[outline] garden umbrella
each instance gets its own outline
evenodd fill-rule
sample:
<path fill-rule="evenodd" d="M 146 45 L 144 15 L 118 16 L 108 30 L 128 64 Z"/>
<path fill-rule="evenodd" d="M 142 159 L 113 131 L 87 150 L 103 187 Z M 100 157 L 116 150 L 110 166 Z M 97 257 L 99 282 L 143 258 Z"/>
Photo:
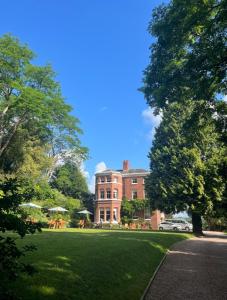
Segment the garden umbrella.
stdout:
<path fill-rule="evenodd" d="M 35 208 L 41 208 L 41 206 L 35 204 L 30 202 L 31 203 L 24 203 L 19 205 L 20 207 Z"/>
<path fill-rule="evenodd" d="M 87 210 L 83 210 L 76 213 L 83 214 L 93 214 Z"/>
<path fill-rule="evenodd" d="M 60 207 L 56 207 L 48 209 L 49 211 L 56 212 L 64 212 L 69 211 L 67 209 Z"/>

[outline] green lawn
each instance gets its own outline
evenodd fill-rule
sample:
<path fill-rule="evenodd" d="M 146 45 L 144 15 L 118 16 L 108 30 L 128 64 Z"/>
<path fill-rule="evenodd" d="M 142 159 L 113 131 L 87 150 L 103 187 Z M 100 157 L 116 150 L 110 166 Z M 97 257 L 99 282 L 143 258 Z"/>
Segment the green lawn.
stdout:
<path fill-rule="evenodd" d="M 67 299 L 87 299 L 92 300 L 111 299 L 138 300 L 141 296 L 151 277 L 167 249 L 174 243 L 190 237 L 190 234 L 178 233 L 140 232 L 99 230 L 65 229 L 67 230 L 45 230 L 40 234 L 31 235 L 17 241 L 19 245 L 29 244 L 33 244 L 37 246 L 38 250 L 26 256 L 26 262 L 32 262 L 39 271 L 32 277 L 26 276 L 18 281 L 13 287 L 18 295 L 24 300 Z"/>

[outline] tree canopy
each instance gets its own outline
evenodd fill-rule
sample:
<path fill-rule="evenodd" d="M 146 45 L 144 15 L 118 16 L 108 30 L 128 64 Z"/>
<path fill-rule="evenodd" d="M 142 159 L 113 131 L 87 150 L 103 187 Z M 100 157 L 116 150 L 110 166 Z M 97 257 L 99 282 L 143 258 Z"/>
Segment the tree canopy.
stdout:
<path fill-rule="evenodd" d="M 157 130 L 151 151 L 149 155 L 151 174 L 146 183 L 147 192 L 153 208 L 159 208 L 168 212 L 174 212 L 189 209 L 193 215 L 197 212 L 198 219 L 193 223 L 196 231 L 202 231 L 200 215 L 223 215 L 226 211 L 226 158 L 227 141 L 226 137 L 227 127 L 227 104 L 223 101 L 226 94 L 226 64 L 227 60 L 226 43 L 226 20 L 227 2 L 223 0 L 190 1 L 184 0 L 173 0 L 168 4 L 157 7 L 153 12 L 153 16 L 149 26 L 149 32 L 155 37 L 155 41 L 151 46 L 150 62 L 144 73 L 142 90 L 149 106 L 153 108 L 155 114 L 162 113 L 162 122 Z"/>
<path fill-rule="evenodd" d="M 88 193 L 88 189 L 86 179 L 83 175 L 79 168 L 76 165 L 69 162 L 67 162 L 63 165 L 58 167 L 53 175 L 53 180 L 51 181 L 51 185 L 55 188 L 56 188 L 64 194 L 64 195 L 72 197 L 77 199 L 81 199 L 83 193 Z"/>
<path fill-rule="evenodd" d="M 227 1 L 223 0 L 190 1 L 186 0 L 173 0 L 167 5 L 163 5 L 156 8 L 153 12 L 152 20 L 149 25 L 149 32 L 156 38 L 154 43 L 151 46 L 151 61 L 144 73 L 144 85 L 142 89 L 149 105 L 158 109 L 163 108 L 173 101 L 181 102 L 185 99 L 205 100 L 212 102 L 218 97 L 223 97 L 227 94 L 226 71 L 227 54 L 226 49 L 226 23 Z"/>
<path fill-rule="evenodd" d="M 23 162 L 23 158 L 25 151 L 25 145 L 27 141 L 39 141 L 41 145 L 49 144 L 49 154 L 57 160 L 69 154 L 75 154 L 79 157 L 84 156 L 87 152 L 86 148 L 82 147 L 78 135 L 82 132 L 79 126 L 79 120 L 75 117 L 70 115 L 71 107 L 65 103 L 59 83 L 55 79 L 55 74 L 50 65 L 42 66 L 37 66 L 31 63 L 35 55 L 26 45 L 22 45 L 19 40 L 9 35 L 4 35 L 0 40 L 0 145 L 0 166 L 6 171 L 15 170 L 19 164 Z M 19 155 L 15 155 L 16 150 Z"/>
<path fill-rule="evenodd" d="M 42 206 L 63 205 L 72 212 L 81 207 L 81 201 L 68 196 L 78 197 L 75 193 L 70 192 L 66 195 L 51 187 L 50 182 L 59 163 L 73 162 L 78 168 L 83 160 L 87 157 L 88 149 L 81 145 L 79 136 L 82 132 L 79 126 L 79 120 L 71 114 L 72 108 L 66 103 L 61 91 L 60 85 L 56 80 L 56 75 L 49 64 L 42 66 L 33 64 L 35 55 L 27 46 L 22 44 L 18 39 L 10 35 L 5 35 L 0 38 L 0 232 L 12 230 L 22 237 L 28 233 L 34 233 L 36 229 L 40 230 L 40 224 L 34 224 L 26 218 L 29 213 L 19 207 L 19 203 L 33 200 Z M 1 277 L 0 284 L 0 297 L 7 299 L 13 299 L 14 295 L 7 289 L 6 283 L 17 277 L 20 271 L 31 274 L 32 267 L 18 260 L 26 251 L 35 249 L 27 246 L 23 249 L 18 249 L 14 240 L 6 234 L 0 237 Z M 79 175 L 74 172 L 74 176 L 78 175 L 80 188 L 87 190 L 85 184 Z M 40 221 L 48 218 L 40 211 L 35 213 Z"/>
<path fill-rule="evenodd" d="M 187 107 L 183 107 L 181 104 L 175 103 L 170 104 L 164 113 L 163 120 L 159 128 L 157 129 L 153 146 L 149 155 L 150 161 L 151 172 L 146 182 L 146 188 L 149 199 L 152 199 L 151 204 L 153 208 L 158 208 L 168 213 L 173 212 L 175 213 L 186 210 L 193 214 L 207 215 L 212 214 L 223 205 L 227 203 L 227 199 L 223 197 L 226 186 L 226 181 L 221 173 L 221 169 L 224 163 L 224 159 L 226 152 L 224 146 L 220 141 L 216 129 L 215 121 L 212 117 L 212 109 L 206 106 L 206 102 L 200 102 L 201 109 L 198 111 L 198 104 L 191 101 L 187 103 Z"/>

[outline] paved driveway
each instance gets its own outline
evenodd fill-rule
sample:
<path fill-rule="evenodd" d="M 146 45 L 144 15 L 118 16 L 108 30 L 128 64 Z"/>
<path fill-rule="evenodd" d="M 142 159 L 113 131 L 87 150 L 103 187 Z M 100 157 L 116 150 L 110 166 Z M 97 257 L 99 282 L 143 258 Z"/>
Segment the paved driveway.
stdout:
<path fill-rule="evenodd" d="M 152 299 L 159 300 L 157 299 L 174 300 L 178 299 L 209 300 L 227 300 L 227 236 L 223 234 L 215 232 L 212 233 L 206 232 L 206 236 L 201 238 L 195 238 L 178 243 L 173 247 L 157 274 L 148 291 L 144 299 L 147 300 Z"/>

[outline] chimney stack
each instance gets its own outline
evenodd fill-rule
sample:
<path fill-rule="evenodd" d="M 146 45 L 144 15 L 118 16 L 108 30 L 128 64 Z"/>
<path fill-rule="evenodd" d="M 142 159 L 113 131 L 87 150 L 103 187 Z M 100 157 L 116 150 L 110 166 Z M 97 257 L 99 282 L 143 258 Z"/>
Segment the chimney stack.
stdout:
<path fill-rule="evenodd" d="M 123 163 L 123 171 L 128 171 L 129 169 L 129 161 L 128 160 L 124 160 Z"/>

